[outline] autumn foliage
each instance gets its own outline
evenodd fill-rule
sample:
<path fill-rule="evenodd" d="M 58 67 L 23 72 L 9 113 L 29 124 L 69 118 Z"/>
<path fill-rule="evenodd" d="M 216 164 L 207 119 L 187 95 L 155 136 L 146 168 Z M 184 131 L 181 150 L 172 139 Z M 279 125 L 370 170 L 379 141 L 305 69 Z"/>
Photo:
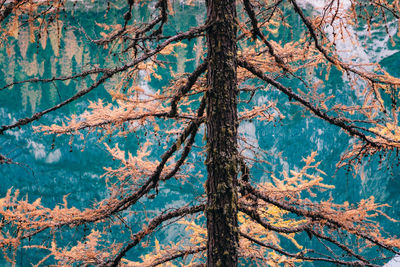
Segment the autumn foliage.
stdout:
<path fill-rule="evenodd" d="M 172 180 L 185 184 L 194 176 L 201 178 L 210 150 L 206 126 L 213 108 L 210 104 L 210 62 L 214 62 L 205 43 L 214 25 L 221 22 L 207 19 L 205 10 L 213 1 L 130 0 L 109 2 L 107 10 L 117 8 L 122 12 L 116 23 L 111 24 L 93 22 L 101 31 L 101 38 L 96 38 L 82 28 L 74 28 L 87 38 L 83 46 L 95 45 L 120 58 L 116 62 L 110 59 L 102 66 L 94 66 L 61 76 L 6 81 L 1 89 L 2 93 L 20 84 L 42 84 L 91 78 L 91 82 L 67 99 L 8 125 L 0 125 L 0 135 L 19 127 L 32 127 L 38 135 L 71 136 L 71 141 L 95 136 L 114 161 L 104 168 L 102 182 L 107 193 L 104 198 L 79 209 L 68 204 L 68 196 L 64 196 L 63 203 L 49 209 L 40 200 L 20 195 L 18 188 L 11 188 L 0 200 L 0 246 L 7 260 L 15 264 L 18 247 L 43 251 L 43 259 L 33 264 L 65 266 L 88 265 L 110 266 L 205 265 L 209 246 L 206 218 L 212 207 L 207 200 L 206 184 L 195 185 L 201 192 L 197 197 L 182 205 L 149 215 L 137 206 L 154 201 Z M 399 108 L 398 103 L 400 78 L 391 76 L 376 63 L 365 63 L 341 56 L 340 43 L 344 41 L 358 42 L 352 28 L 363 26 L 369 33 L 380 28 L 395 42 L 388 28 L 399 22 L 400 4 L 398 0 L 331 0 L 314 13 L 300 0 L 244 0 L 233 2 L 237 12 L 234 24 L 237 52 L 227 64 L 237 73 L 237 111 L 236 126 L 251 119 L 277 123 L 286 115 L 279 109 L 278 100 L 270 97 L 263 101 L 252 101 L 255 94 L 269 95 L 277 92 L 288 97 L 288 103 L 301 106 L 304 116 L 313 116 L 341 129 L 355 140 L 341 157 L 338 168 L 347 167 L 357 174 L 363 161 L 376 155 L 385 155 L 400 148 Z M 302 160 L 302 166 L 293 166 L 281 173 L 263 173 L 269 178 L 263 183 L 252 177 L 252 166 L 267 163 L 268 154 L 240 134 L 234 141 L 237 145 L 237 156 L 226 169 L 239 174 L 232 183 L 238 198 L 231 204 L 236 210 L 237 226 L 233 226 L 239 238 L 236 247 L 240 265 L 301 265 L 305 262 L 322 262 L 343 265 L 378 266 L 383 258 L 397 254 L 400 248 L 400 239 L 387 234 L 377 221 L 378 216 L 398 223 L 384 213 L 385 204 L 378 204 L 372 196 L 355 205 L 320 199 L 317 194 L 336 188 L 323 182 L 324 174 L 315 151 Z M 71 14 L 72 3 L 68 1 L 2 0 L 0 4 L 1 45 L 14 38 L 28 38 L 31 43 L 45 42 L 51 36 L 54 53 L 59 53 L 57 42 L 64 37 L 59 25 Z M 82 114 L 70 114 L 62 123 L 43 125 L 35 121 L 105 85 L 110 84 L 108 91 L 111 101 L 92 98 Z M 314 81 L 311 74 L 319 71 L 328 80 L 333 70 L 346 77 L 350 89 L 346 93 L 355 97 L 354 102 L 324 93 L 324 80 Z M 190 41 L 196 42 L 196 66 L 190 74 L 171 68 L 167 61 L 179 57 L 177 51 Z M 194 6 L 204 13 L 194 26 L 178 32 L 169 28 L 174 16 L 190 16 L 180 11 L 182 7 Z M 136 152 L 105 142 L 114 137 L 129 137 L 144 129 L 148 136 Z M 153 237 L 158 230 L 172 224 L 187 232 L 180 240 L 168 244 Z M 151 91 L 143 86 L 143 80 L 162 79 L 164 70 L 171 72 L 168 85 Z M 67 243 L 62 240 L 62 233 L 80 232 L 80 227 L 88 227 L 89 233 L 85 235 L 76 234 L 74 242 Z M 305 238 L 316 240 L 322 244 L 319 248 L 307 247 L 301 242 Z M 135 258 L 133 252 L 138 246 L 149 246 L 148 253 Z M 288 21 L 295 16 L 302 31 L 297 31 Z M 0 164 L 12 164 L 13 160 L 0 154 Z M 133 215 L 142 221 L 138 227 L 129 224 Z M 284 42 L 275 37 L 282 30 L 288 33 Z M 138 10 L 151 10 L 151 16 L 140 17 Z M 44 234 L 53 236 L 51 242 L 40 242 Z M 382 249 L 380 255 L 368 253 L 372 247 Z M 20 36 L 19 31 L 29 32 L 28 36 Z M 232 266 L 217 262 L 214 266 Z M 215 131 L 231 131 L 223 128 Z M 28 246 L 23 240 L 31 240 Z M 204 162 L 196 159 L 194 153 Z"/>

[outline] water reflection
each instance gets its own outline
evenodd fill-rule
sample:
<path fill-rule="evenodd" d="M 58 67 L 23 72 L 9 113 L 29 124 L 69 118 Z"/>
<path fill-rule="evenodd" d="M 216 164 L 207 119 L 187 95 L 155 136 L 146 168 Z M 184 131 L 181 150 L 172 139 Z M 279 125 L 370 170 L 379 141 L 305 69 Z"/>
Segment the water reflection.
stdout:
<path fill-rule="evenodd" d="M 278 173 L 301 166 L 301 159 L 313 151 L 318 151 L 319 155 L 318 159 L 322 161 L 321 169 L 327 173 L 326 183 L 336 185 L 336 190 L 331 193 L 322 194 L 322 198 L 333 197 L 337 202 L 346 201 L 355 202 L 372 194 L 380 201 L 398 207 L 400 196 L 400 188 L 396 174 L 397 168 L 386 170 L 375 159 L 363 165 L 358 177 L 354 178 L 344 170 L 336 171 L 336 164 L 344 150 L 353 141 L 341 131 L 320 120 L 301 113 L 299 108 L 289 104 L 287 98 L 276 93 L 256 94 L 252 102 L 258 104 L 265 103 L 269 100 L 277 100 L 286 118 L 275 125 L 258 121 L 242 123 L 240 132 L 251 140 L 251 144 L 268 152 L 270 164 L 257 165 L 253 168 L 258 180 L 269 181 L 269 173 Z M 105 198 L 104 181 L 100 179 L 104 167 L 111 164 L 111 158 L 98 142 L 99 136 L 91 135 L 82 140 L 71 140 L 67 137 L 40 136 L 32 133 L 30 125 L 9 132 L 0 138 L 0 151 L 16 160 L 28 164 L 34 173 L 17 166 L 1 166 L 0 171 L 1 182 L 0 191 L 2 195 L 11 187 L 19 188 L 24 193 L 29 193 L 32 199 L 41 196 L 45 204 L 51 206 L 61 202 L 63 195 L 70 193 L 70 203 L 79 207 L 84 207 L 96 199 Z M 70 22 L 65 22 L 44 32 L 38 42 L 32 42 L 29 30 L 25 28 L 19 29 L 18 40 L 12 40 L 0 51 L 1 77 L 8 83 L 33 77 L 46 78 L 74 73 L 91 66 L 102 66 L 102 64 L 119 64 L 118 60 L 95 46 L 83 46 L 87 41 L 85 36 L 77 30 L 67 26 Z M 91 84 L 93 77 L 76 81 L 58 82 L 46 84 L 38 83 L 18 85 L 0 92 L 0 122 L 7 124 L 58 103 Z M 165 70 L 162 80 L 142 81 L 141 86 L 156 91 L 162 89 L 169 77 L 169 66 L 178 72 L 191 71 L 204 55 L 204 39 L 200 38 L 195 43 L 192 41 L 176 49 L 177 56 Z M 181 204 L 193 197 L 201 194 L 204 178 L 194 177 L 191 184 L 162 185 L 161 198 L 147 204 L 149 210 L 157 211 L 166 206 L 164 199 L 168 199 L 167 207 L 177 203 Z M 88 96 L 60 110 L 41 119 L 40 123 L 58 123 L 71 114 L 78 114 L 86 108 L 89 100 L 100 98 L 108 102 L 109 98 L 103 87 Z M 193 24 L 198 24 L 205 19 L 196 8 L 179 10 L 185 18 L 188 12 L 197 13 L 190 20 L 179 20 L 179 13 L 172 23 L 177 31 L 184 31 Z M 376 58 L 395 75 L 400 75 L 398 65 L 400 54 L 377 51 Z M 325 82 L 327 93 L 338 93 L 349 88 L 338 73 Z M 138 148 L 136 137 L 125 138 L 121 137 L 111 141 L 120 143 L 133 152 Z M 86 16 L 100 18 L 98 9 L 88 9 Z M 150 12 L 144 9 L 136 9 L 135 16 L 149 16 Z M 114 77 L 104 88 L 112 89 L 118 81 L 118 77 Z M 400 218 L 398 208 L 388 211 L 395 217 Z M 94 27 L 85 29 L 98 35 L 99 28 Z M 199 162 L 203 161 L 202 157 L 194 154 L 192 159 Z M 322 80 L 318 73 L 313 73 L 315 80 Z M 382 40 L 377 38 L 377 43 L 370 46 L 379 46 Z M 168 240 L 172 240 L 174 235 L 167 232 Z M 277 33 L 278 37 L 284 39 L 284 33 Z M 29 255 L 28 259 L 33 260 L 35 255 Z M 142 142 L 146 137 L 140 137 Z M 392 177 L 391 171 L 396 172 Z"/>

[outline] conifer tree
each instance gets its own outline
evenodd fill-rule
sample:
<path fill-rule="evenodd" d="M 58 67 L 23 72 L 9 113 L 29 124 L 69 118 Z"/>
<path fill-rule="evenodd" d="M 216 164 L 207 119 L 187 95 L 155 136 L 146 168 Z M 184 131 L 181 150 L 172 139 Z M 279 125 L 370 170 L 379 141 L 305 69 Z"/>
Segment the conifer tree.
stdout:
<path fill-rule="evenodd" d="M 252 164 L 261 161 L 266 152 L 253 146 L 238 134 L 239 123 L 250 120 L 264 120 L 276 123 L 283 115 L 276 101 L 268 101 L 259 105 L 251 101 L 255 93 L 270 94 L 274 90 L 286 96 L 291 104 L 299 105 L 307 116 L 315 117 L 342 130 L 356 140 L 341 157 L 338 167 L 349 166 L 356 170 L 365 159 L 397 150 L 400 146 L 400 129 L 398 125 L 398 99 L 400 79 L 390 75 L 377 64 L 364 64 L 340 55 L 340 42 L 356 37 L 349 30 L 361 25 L 370 32 L 382 28 L 394 43 L 390 28 L 400 17 L 400 4 L 398 0 L 327 0 L 320 12 L 308 13 L 304 1 L 296 0 L 187 0 L 180 3 L 169 0 L 107 1 L 106 18 L 114 7 L 124 11 L 110 23 L 90 22 L 102 28 L 101 38 L 97 38 L 77 24 L 74 29 L 86 37 L 83 46 L 97 46 L 119 60 L 105 59 L 106 63 L 66 75 L 6 82 L 0 89 L 1 94 L 22 84 L 42 84 L 75 80 L 89 80 L 87 86 L 63 101 L 10 124 L 0 125 L 0 134 L 4 135 L 20 127 L 33 127 L 38 134 L 80 136 L 84 139 L 99 132 L 107 138 L 129 137 L 143 129 L 155 133 L 134 152 L 104 143 L 105 148 L 120 167 L 105 167 L 104 182 L 108 196 L 83 209 L 68 206 L 67 195 L 63 204 L 49 209 L 38 200 L 32 201 L 20 196 L 17 189 L 11 189 L 0 201 L 0 246 L 9 262 L 17 262 L 16 252 L 25 240 L 31 240 L 26 249 L 47 251 L 38 265 L 155 266 L 174 262 L 186 265 L 226 266 L 251 265 L 300 265 L 305 262 L 324 262 L 341 265 L 379 266 L 382 256 L 368 254 L 368 247 L 379 247 L 384 255 L 395 255 L 400 248 L 400 240 L 386 234 L 375 220 L 377 216 L 386 216 L 383 211 L 384 205 L 375 203 L 373 197 L 361 201 L 358 205 L 334 204 L 334 200 L 316 201 L 317 190 L 334 190 L 332 186 L 323 183 L 316 151 L 306 157 L 302 168 L 283 173 L 282 177 L 272 174 L 268 182 L 262 183 L 253 177 Z M 21 38 L 19 31 L 28 30 L 30 42 L 38 44 L 67 17 L 72 15 L 72 2 L 66 1 L 0 0 L 0 32 L 3 47 L 11 40 Z M 135 213 L 138 203 L 158 198 L 163 185 L 171 182 L 173 178 L 186 182 L 200 163 L 191 157 L 203 126 L 205 130 L 204 144 L 198 155 L 204 156 L 207 173 L 203 194 L 182 206 L 168 209 L 146 219 Z M 141 85 L 143 78 L 160 79 L 161 70 L 180 47 L 186 46 L 188 42 L 196 42 L 200 51 L 194 71 L 190 73 L 174 73 L 167 86 L 148 93 Z M 110 84 L 111 103 L 93 98 L 84 113 L 72 114 L 62 124 L 40 125 L 40 119 L 100 88 L 105 84 Z M 307 74 L 313 71 L 324 73 L 341 73 L 347 77 L 351 89 L 342 92 L 357 96 L 355 102 L 343 101 L 344 97 L 323 94 L 323 84 L 314 82 Z M 187 235 L 175 243 L 167 244 L 148 238 L 165 226 L 174 223 L 187 230 Z M 181 31 L 171 31 L 173 21 L 188 20 L 193 14 L 178 11 L 192 5 L 205 14 L 198 24 Z M 139 259 L 132 259 L 130 253 L 146 240 L 154 240 L 153 250 Z M 83 226 L 92 230 L 84 237 L 76 233 L 76 240 L 67 245 L 62 242 L 62 234 L 78 230 Z M 304 235 L 323 243 L 321 251 L 301 245 Z M 166 143 L 158 160 L 151 159 L 158 146 L 151 141 L 158 136 Z M 132 215 L 142 219 L 140 229 L 136 231 L 129 223 Z M 278 42 L 274 35 L 283 31 L 290 33 L 284 43 Z M 13 159 L 0 154 L 0 165 L 14 163 Z M 42 242 L 43 233 L 53 235 L 52 242 Z M 295 17 L 300 24 L 295 26 L 288 23 L 288 16 Z M 148 10 L 150 15 L 141 16 L 139 10 Z M 287 85 L 289 80 L 298 82 L 296 87 Z M 124 234 L 124 241 L 115 237 Z M 65 38 L 59 30 L 58 39 Z M 295 28 L 303 29 L 299 35 Z"/>

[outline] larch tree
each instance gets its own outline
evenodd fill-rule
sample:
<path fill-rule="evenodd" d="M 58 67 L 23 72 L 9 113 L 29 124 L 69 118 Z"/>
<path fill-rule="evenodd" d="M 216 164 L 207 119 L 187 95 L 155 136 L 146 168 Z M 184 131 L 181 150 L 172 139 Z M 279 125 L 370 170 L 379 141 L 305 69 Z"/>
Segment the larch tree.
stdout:
<path fill-rule="evenodd" d="M 398 125 L 398 102 L 400 79 L 390 75 L 377 64 L 365 64 L 341 56 L 338 43 L 355 37 L 348 31 L 352 27 L 366 27 L 368 32 L 383 28 L 394 42 L 388 27 L 399 20 L 400 2 L 396 0 L 327 0 L 319 12 L 307 13 L 303 1 L 297 0 L 208 0 L 204 1 L 130 0 L 106 2 L 108 15 L 113 8 L 119 8 L 120 16 L 113 18 L 114 24 L 95 23 L 102 29 L 101 38 L 96 38 L 77 24 L 74 29 L 85 37 L 87 47 L 96 45 L 119 60 L 106 59 L 104 64 L 61 76 L 32 78 L 5 83 L 0 90 L 3 95 L 22 84 L 40 84 L 90 79 L 86 87 L 59 103 L 9 124 L 0 126 L 0 134 L 5 135 L 20 127 L 25 127 L 109 83 L 110 104 L 94 98 L 83 113 L 71 115 L 63 124 L 33 126 L 37 134 L 80 136 L 84 139 L 97 133 L 101 142 L 106 138 L 130 136 L 144 128 L 149 134 L 148 140 L 136 151 L 103 144 L 119 167 L 105 167 L 104 183 L 109 196 L 83 209 L 69 207 L 66 195 L 63 204 L 48 209 L 39 199 L 32 202 L 11 188 L 0 200 L 1 224 L 0 246 L 9 262 L 17 262 L 16 252 L 26 239 L 31 241 L 23 248 L 45 251 L 39 265 L 152 266 L 174 264 L 217 266 L 260 265 L 294 265 L 315 261 L 341 265 L 378 266 L 383 256 L 364 252 L 373 247 L 382 248 L 382 255 L 395 255 L 400 247 L 400 240 L 386 234 L 375 220 L 377 216 L 386 216 L 382 210 L 385 205 L 375 203 L 373 197 L 362 201 L 358 205 L 334 204 L 333 200 L 317 201 L 315 191 L 334 189 L 324 183 L 315 151 L 304 159 L 304 167 L 277 175 L 271 174 L 268 182 L 262 183 L 252 177 L 252 164 L 262 162 L 265 153 L 238 134 L 239 123 L 249 120 L 279 121 L 283 116 L 276 101 L 271 100 L 258 105 L 252 99 L 256 93 L 268 94 L 277 91 L 288 97 L 291 104 L 299 105 L 307 116 L 313 116 L 341 129 L 356 140 L 341 157 L 338 167 L 351 166 L 355 172 L 364 158 L 399 150 L 400 144 L 400 129 Z M 46 39 L 51 28 L 58 29 L 59 22 L 72 15 L 70 1 L 0 0 L 1 43 L 5 47 L 8 40 L 22 38 L 17 32 L 25 30 L 31 43 L 38 43 Z M 165 210 L 150 218 L 135 212 L 138 203 L 157 198 L 164 184 L 175 178 L 185 183 L 200 163 L 191 157 L 194 146 L 205 160 L 207 175 L 203 193 L 186 205 Z M 167 68 L 166 61 L 176 55 L 175 51 L 194 39 L 201 51 L 197 66 L 192 73 L 174 73 L 168 85 L 151 92 L 142 89 L 141 80 L 147 78 L 160 79 L 160 69 Z M 138 259 L 130 258 L 131 252 L 163 226 L 175 223 L 188 230 L 184 239 L 170 244 L 161 244 L 155 239 L 154 250 Z M 346 93 L 357 96 L 355 102 L 345 101 L 343 97 L 322 94 L 324 83 L 315 82 L 308 74 L 314 70 L 328 75 L 334 71 L 347 77 L 350 89 Z M 200 24 L 179 32 L 168 29 L 180 6 L 196 5 L 204 14 Z M 61 235 L 83 226 L 91 228 L 89 235 L 74 234 L 75 241 L 65 244 Z M 323 246 L 320 251 L 302 246 L 299 236 L 305 235 L 322 242 Z M 165 141 L 165 149 L 158 160 L 151 160 L 152 150 L 159 150 L 156 139 Z M 135 232 L 129 223 L 133 215 L 141 220 L 141 229 Z M 279 31 L 289 32 L 284 42 L 278 42 L 274 35 Z M 0 164 L 13 164 L 13 159 L 0 154 Z M 205 130 L 203 147 L 196 138 L 203 126 Z M 140 17 L 139 9 L 151 10 L 151 16 Z M 299 25 L 289 25 L 289 16 L 297 18 Z M 44 233 L 53 236 L 51 241 L 42 241 Z M 296 87 L 287 85 L 289 80 L 298 82 Z"/>

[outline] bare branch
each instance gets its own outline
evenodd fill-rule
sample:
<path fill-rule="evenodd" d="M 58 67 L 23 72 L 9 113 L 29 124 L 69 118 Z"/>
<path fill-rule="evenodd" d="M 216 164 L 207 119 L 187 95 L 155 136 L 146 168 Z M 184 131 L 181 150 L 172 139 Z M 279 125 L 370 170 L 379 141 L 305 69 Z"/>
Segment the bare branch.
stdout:
<path fill-rule="evenodd" d="M 152 36 L 157 36 L 161 34 L 163 30 L 163 28 L 166 23 L 168 19 L 167 11 L 168 7 L 168 5 L 167 0 L 159 0 L 156 5 L 156 9 L 158 6 L 160 9 L 160 15 L 161 19 L 160 21 L 161 23 L 158 29 L 154 31 L 151 35 Z"/>
<path fill-rule="evenodd" d="M 0 131 L 0 135 L 4 133 L 5 131 L 18 127 L 22 126 L 39 119 L 44 115 L 51 112 L 56 110 L 78 99 L 82 96 L 85 95 L 102 84 L 109 78 L 112 76 L 110 73 L 104 73 L 100 79 L 89 87 L 85 89 L 80 91 L 73 96 L 66 100 L 52 107 L 42 111 L 34 114 L 30 117 L 25 118 L 21 119 L 14 123 L 10 125 L 7 125 L 1 126 Z"/>
<path fill-rule="evenodd" d="M 64 81 L 76 79 L 81 78 L 83 78 L 90 75 L 102 73 L 106 73 L 110 71 L 110 69 L 104 68 L 95 68 L 75 74 L 67 76 L 59 76 L 57 77 L 55 76 L 51 78 L 46 79 L 36 78 L 29 79 L 21 81 L 16 81 L 8 84 L 0 88 L 0 91 L 11 87 L 15 85 L 23 84 L 28 83 L 48 83 L 56 81 Z"/>
<path fill-rule="evenodd" d="M 365 258 L 360 255 L 356 253 L 347 246 L 334 239 L 327 236 L 323 234 L 318 232 L 310 227 L 308 229 L 308 233 L 310 233 L 315 236 L 320 238 L 326 240 L 335 245 L 344 251 L 348 254 L 366 263 L 368 263 L 368 262 Z"/>
<path fill-rule="evenodd" d="M 126 30 L 128 24 L 132 17 L 132 13 L 133 1 L 128 1 L 128 11 L 124 14 L 123 19 L 124 17 L 124 24 L 122 28 L 118 31 L 112 35 L 106 38 L 92 41 L 96 44 L 103 45 L 109 43 L 113 41 L 122 35 Z"/>
<path fill-rule="evenodd" d="M 171 109 L 169 113 L 171 117 L 172 116 L 176 115 L 177 111 L 177 105 L 180 99 L 189 92 L 200 76 L 203 73 L 207 70 L 208 62 L 207 60 L 198 66 L 196 68 L 192 73 L 187 79 L 187 83 L 183 86 L 179 88 L 173 99 L 171 103 Z"/>
<path fill-rule="evenodd" d="M 169 172 L 164 178 L 163 176 L 163 180 L 167 180 L 173 177 L 178 171 L 181 166 L 185 161 L 191 150 L 193 143 L 194 145 L 196 135 L 200 124 L 198 124 L 196 128 L 192 131 L 191 136 L 186 145 L 181 155 L 181 156 L 175 165 L 174 169 Z M 206 103 L 205 99 L 205 95 L 201 102 L 200 107 L 197 114 L 198 118 L 202 117 L 204 112 Z"/>
<path fill-rule="evenodd" d="M 12 164 L 13 162 L 14 161 L 1 154 L 0 155 L 0 164 Z"/>

